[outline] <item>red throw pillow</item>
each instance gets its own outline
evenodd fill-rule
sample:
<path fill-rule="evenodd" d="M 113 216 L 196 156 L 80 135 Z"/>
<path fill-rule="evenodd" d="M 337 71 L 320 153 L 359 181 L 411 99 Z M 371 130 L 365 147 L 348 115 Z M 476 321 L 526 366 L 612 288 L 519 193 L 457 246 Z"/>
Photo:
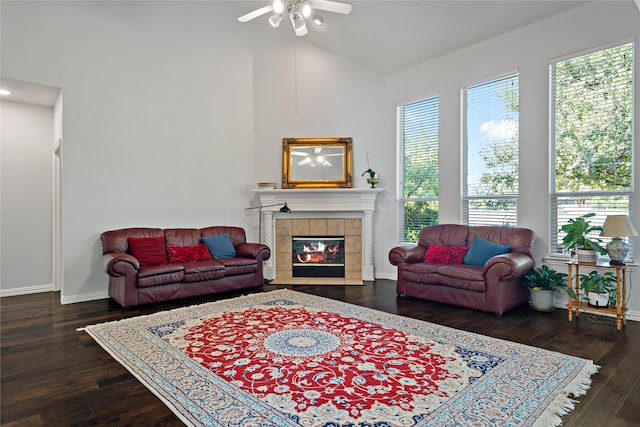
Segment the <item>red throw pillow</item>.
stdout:
<path fill-rule="evenodd" d="M 450 264 L 462 264 L 463 259 L 466 254 L 468 250 L 468 246 L 458 246 L 456 247 L 449 247 L 450 251 Z"/>
<path fill-rule="evenodd" d="M 433 244 L 428 247 L 424 257 L 424 262 L 428 263 L 443 264 L 461 264 L 464 257 L 469 247 L 465 246 L 452 247 Z"/>
<path fill-rule="evenodd" d="M 429 263 L 444 264 L 448 264 L 450 259 L 450 255 L 446 247 L 437 244 L 433 244 L 428 247 L 424 257 L 424 262 Z"/>
<path fill-rule="evenodd" d="M 211 260 L 213 259 L 206 244 L 199 244 L 195 246 L 173 246 L 167 248 L 170 263 L 188 263 L 205 260 Z"/>
<path fill-rule="evenodd" d="M 140 262 L 141 266 L 146 266 L 164 264 L 168 263 L 165 248 L 165 238 L 162 236 L 158 237 L 153 237 L 141 238 L 129 237 L 127 240 L 130 254 L 136 258 Z"/>

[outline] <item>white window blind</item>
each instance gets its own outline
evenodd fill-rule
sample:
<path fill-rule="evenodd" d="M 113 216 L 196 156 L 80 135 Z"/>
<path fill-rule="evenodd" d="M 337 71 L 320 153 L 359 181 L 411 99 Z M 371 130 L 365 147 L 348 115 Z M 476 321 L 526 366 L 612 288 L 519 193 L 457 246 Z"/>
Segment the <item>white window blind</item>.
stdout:
<path fill-rule="evenodd" d="M 496 225 L 515 224 L 517 220 L 517 208 L 519 169 L 518 165 L 519 151 L 519 76 L 515 74 L 507 77 L 468 87 L 464 90 L 463 105 L 464 118 L 463 147 L 464 164 L 463 189 L 463 214 L 465 223 L 472 225 Z"/>
<path fill-rule="evenodd" d="M 597 215 L 590 219 L 591 225 L 602 225 L 608 214 L 627 214 L 633 217 L 630 207 L 633 203 L 633 145 L 632 141 L 633 115 L 633 43 L 627 43 L 550 64 L 551 66 L 551 80 L 552 162 L 555 166 L 551 172 L 552 189 L 550 202 L 551 210 L 551 240 L 554 246 L 550 252 L 564 252 L 562 241 L 564 233 L 559 229 L 571 219 L 593 211 Z M 597 231 L 591 238 L 599 238 Z M 602 238 L 603 244 L 607 242 L 609 238 Z"/>
<path fill-rule="evenodd" d="M 402 175 L 399 179 L 400 184 L 399 189 L 398 206 L 400 222 L 399 221 L 398 237 L 400 242 L 416 242 L 421 229 L 427 225 L 438 224 L 438 178 L 439 174 L 438 165 L 439 127 L 439 97 L 433 97 L 399 106 L 399 125 L 400 159 Z"/>

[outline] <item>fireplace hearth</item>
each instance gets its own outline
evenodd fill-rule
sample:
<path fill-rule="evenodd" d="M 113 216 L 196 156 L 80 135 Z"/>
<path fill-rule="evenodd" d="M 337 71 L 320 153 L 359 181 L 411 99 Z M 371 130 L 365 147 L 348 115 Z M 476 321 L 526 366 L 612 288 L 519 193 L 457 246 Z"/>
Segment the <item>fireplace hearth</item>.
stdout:
<path fill-rule="evenodd" d="M 345 252 L 344 248 L 345 240 L 344 236 L 292 236 L 292 277 L 336 277 L 345 278 Z"/>

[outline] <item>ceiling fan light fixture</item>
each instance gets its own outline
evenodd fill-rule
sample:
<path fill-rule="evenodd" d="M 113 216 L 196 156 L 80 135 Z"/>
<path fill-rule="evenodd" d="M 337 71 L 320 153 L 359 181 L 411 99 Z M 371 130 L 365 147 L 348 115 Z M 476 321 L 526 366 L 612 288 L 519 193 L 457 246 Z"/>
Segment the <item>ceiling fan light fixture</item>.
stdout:
<path fill-rule="evenodd" d="M 274 0 L 273 4 L 272 5 L 273 11 L 277 14 L 281 14 L 284 9 L 284 5 L 282 0 Z"/>
<path fill-rule="evenodd" d="M 269 4 L 247 13 L 237 18 L 239 22 L 245 23 L 262 16 L 270 14 L 268 21 L 273 28 L 278 27 L 287 14 L 294 29 L 296 36 L 303 36 L 309 33 L 305 19 L 308 19 L 319 27 L 324 26 L 324 17 L 315 14 L 316 11 L 326 11 L 345 15 L 350 13 L 352 9 L 350 4 L 332 0 L 269 0 Z"/>
<path fill-rule="evenodd" d="M 269 22 L 272 27 L 277 28 L 280 24 L 283 18 L 282 14 L 276 13 L 275 13 L 269 17 Z"/>

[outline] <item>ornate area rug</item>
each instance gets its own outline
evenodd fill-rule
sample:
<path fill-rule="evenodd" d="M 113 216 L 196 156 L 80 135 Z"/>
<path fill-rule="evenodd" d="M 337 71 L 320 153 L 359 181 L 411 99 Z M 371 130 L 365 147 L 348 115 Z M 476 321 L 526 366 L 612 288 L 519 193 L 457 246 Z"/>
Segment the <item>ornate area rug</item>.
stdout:
<path fill-rule="evenodd" d="M 552 426 L 561 424 L 560 416 L 573 409 L 573 398 L 586 393 L 597 367 L 591 361 L 453 329 L 345 303 L 287 290 L 278 290 L 86 327 L 86 331 L 106 350 L 154 393 L 187 425 L 228 426 L 382 427 L 387 426 Z"/>

